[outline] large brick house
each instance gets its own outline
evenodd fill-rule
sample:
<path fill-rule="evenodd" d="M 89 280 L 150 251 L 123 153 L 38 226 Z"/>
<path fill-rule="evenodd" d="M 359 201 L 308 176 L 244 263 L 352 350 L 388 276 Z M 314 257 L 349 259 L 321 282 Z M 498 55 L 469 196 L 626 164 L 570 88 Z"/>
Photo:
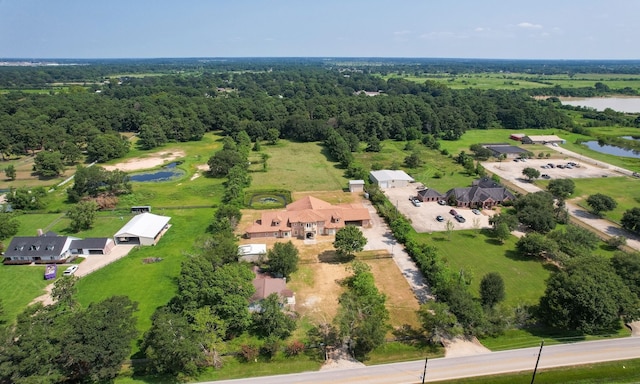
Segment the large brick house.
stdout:
<path fill-rule="evenodd" d="M 334 205 L 311 196 L 307 196 L 288 205 L 285 210 L 263 212 L 260 219 L 256 220 L 245 232 L 245 238 L 262 238 L 266 237 L 285 238 L 313 239 L 319 235 L 334 235 L 338 230 L 346 225 L 369 226 L 371 221 L 369 211 L 360 204 L 346 204 Z"/>

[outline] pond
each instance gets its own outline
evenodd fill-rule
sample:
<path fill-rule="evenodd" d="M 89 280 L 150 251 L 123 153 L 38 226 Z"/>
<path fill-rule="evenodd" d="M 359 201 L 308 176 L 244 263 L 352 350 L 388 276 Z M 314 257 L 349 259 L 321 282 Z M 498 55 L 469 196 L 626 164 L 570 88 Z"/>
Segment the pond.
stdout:
<path fill-rule="evenodd" d="M 628 113 L 640 113 L 640 97 L 595 97 L 591 98 L 560 98 L 562 103 L 562 104 L 576 106 L 593 108 L 599 111 L 603 111 L 607 108 L 610 108 L 616 111 Z"/>
<path fill-rule="evenodd" d="M 135 174 L 130 176 L 130 180 L 136 182 L 156 182 L 169 181 L 183 175 L 185 172 L 176 167 L 180 164 L 177 162 L 173 162 L 166 165 L 161 169 L 156 171 L 144 173 Z"/>
<path fill-rule="evenodd" d="M 640 158 L 640 152 L 635 150 L 624 148 L 606 144 L 601 146 L 597 141 L 588 141 L 582 143 L 592 150 L 602 153 L 623 157 Z"/>

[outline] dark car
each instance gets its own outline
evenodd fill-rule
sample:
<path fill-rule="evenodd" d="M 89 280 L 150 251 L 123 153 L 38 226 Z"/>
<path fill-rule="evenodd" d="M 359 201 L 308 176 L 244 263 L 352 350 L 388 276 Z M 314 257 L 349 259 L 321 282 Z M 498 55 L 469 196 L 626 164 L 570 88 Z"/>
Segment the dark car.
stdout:
<path fill-rule="evenodd" d="M 437 217 L 436 215 L 436 219 L 438 222 L 442 222 L 444 221 L 444 217 L 440 215 L 438 215 Z"/>
<path fill-rule="evenodd" d="M 449 212 L 451 215 L 456 216 L 458 215 L 457 211 L 456 211 L 453 209 L 452 208 Z"/>
<path fill-rule="evenodd" d="M 445 200 L 440 200 L 439 199 L 438 204 L 443 206 L 447 204 Z"/>

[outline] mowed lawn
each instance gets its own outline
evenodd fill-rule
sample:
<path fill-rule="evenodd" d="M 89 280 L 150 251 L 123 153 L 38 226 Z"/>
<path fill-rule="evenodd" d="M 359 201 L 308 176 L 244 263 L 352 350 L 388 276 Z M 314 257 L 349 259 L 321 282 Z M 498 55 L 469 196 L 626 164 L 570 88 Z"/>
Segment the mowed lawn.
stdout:
<path fill-rule="evenodd" d="M 285 189 L 293 191 L 313 191 L 338 190 L 347 188 L 349 182 L 344 176 L 344 170 L 339 167 L 338 163 L 330 161 L 325 154 L 322 144 L 317 142 L 307 143 L 298 143 L 285 140 L 280 140 L 276 146 L 263 145 L 261 152 L 268 154 L 267 172 L 257 171 L 251 173 L 252 181 L 251 188 L 266 189 Z"/>
<path fill-rule="evenodd" d="M 610 177 L 608 178 L 573 179 L 576 187 L 573 195 L 577 203 L 587 209 L 590 209 L 586 201 L 589 195 L 600 193 L 612 197 L 618 204 L 615 210 L 608 212 L 603 212 L 603 216 L 615 222 L 619 223 L 625 211 L 636 207 L 640 207 L 640 179 L 629 177 Z"/>
<path fill-rule="evenodd" d="M 0 325 L 3 323 L 12 323 L 16 318 L 18 314 L 22 312 L 33 299 L 43 294 L 46 286 L 51 282 L 44 280 L 44 265 L 36 266 L 8 265 L 0 264 L 0 290 L 2 293 L 1 299 L 4 312 L 0 317 Z"/>
<path fill-rule="evenodd" d="M 543 264 L 540 260 L 521 257 L 515 250 L 516 237 L 511 236 L 502 246 L 485 231 L 477 235 L 472 231 L 454 231 L 451 235 L 451 241 L 446 233 L 431 234 L 414 234 L 416 240 L 434 245 L 438 250 L 438 254 L 445 259 L 453 272 L 463 271 L 467 276 L 472 275 L 471 289 L 478 298 L 481 278 L 489 272 L 498 272 L 504 280 L 506 296 L 505 303 L 510 306 L 514 307 L 520 304 L 537 304 L 546 287 L 545 281 L 555 267 Z"/>
<path fill-rule="evenodd" d="M 182 262 L 189 253 L 193 252 L 194 241 L 199 235 L 203 234 L 214 213 L 214 209 L 185 209 L 183 210 L 166 210 L 164 214 L 171 217 L 171 227 L 156 246 L 136 248 L 127 256 L 109 265 L 80 279 L 77 285 L 78 290 L 77 299 L 85 307 L 91 303 L 103 300 L 114 295 L 124 295 L 139 303 L 137 315 L 137 325 L 140 335 L 151 326 L 151 316 L 157 307 L 164 305 L 173 297 L 176 291 L 176 279 L 179 274 Z M 154 263 L 144 263 L 143 259 L 152 257 L 161 257 L 162 261 Z"/>

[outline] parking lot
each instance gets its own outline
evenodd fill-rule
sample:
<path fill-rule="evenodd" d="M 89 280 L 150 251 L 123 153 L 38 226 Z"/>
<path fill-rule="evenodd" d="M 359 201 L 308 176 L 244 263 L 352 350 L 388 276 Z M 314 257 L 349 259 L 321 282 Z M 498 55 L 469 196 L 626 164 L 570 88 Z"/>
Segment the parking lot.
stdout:
<path fill-rule="evenodd" d="M 496 212 L 492 210 L 482 210 L 479 215 L 473 214 L 470 208 L 454 207 L 444 205 L 440 205 L 436 202 L 424 202 L 418 207 L 414 206 L 409 198 L 415 196 L 419 189 L 414 185 L 409 187 L 384 189 L 384 191 L 390 202 L 394 204 L 400 212 L 411 220 L 413 228 L 419 233 L 445 231 L 447 221 L 451 221 L 454 225 L 454 230 L 481 228 L 490 227 L 488 218 Z M 452 208 L 467 221 L 460 223 L 454 219 L 453 215 L 449 213 Z M 435 218 L 439 215 L 444 218 L 444 222 L 438 222 Z M 442 193 L 447 191 L 438 191 Z"/>
<path fill-rule="evenodd" d="M 498 175 L 501 179 L 509 181 L 521 187 L 529 192 L 535 192 L 540 189 L 527 181 L 526 177 L 522 174 L 522 170 L 528 167 L 533 168 L 539 171 L 541 175 L 549 175 L 548 179 L 573 178 L 595 178 L 620 176 L 620 174 L 613 169 L 605 166 L 586 163 L 574 158 L 556 159 L 529 159 L 525 162 L 519 161 L 517 162 L 510 159 L 500 162 L 486 162 L 482 164 L 487 170 Z M 569 169 L 565 168 L 558 168 L 558 165 L 564 166 L 570 162 L 578 164 Z M 548 166 L 549 163 L 553 164 L 554 168 L 542 168 L 542 166 Z"/>

